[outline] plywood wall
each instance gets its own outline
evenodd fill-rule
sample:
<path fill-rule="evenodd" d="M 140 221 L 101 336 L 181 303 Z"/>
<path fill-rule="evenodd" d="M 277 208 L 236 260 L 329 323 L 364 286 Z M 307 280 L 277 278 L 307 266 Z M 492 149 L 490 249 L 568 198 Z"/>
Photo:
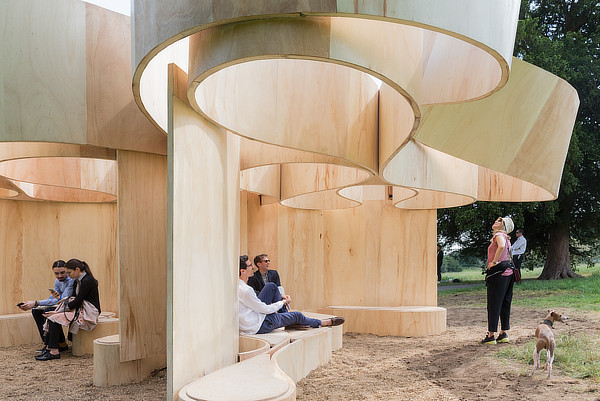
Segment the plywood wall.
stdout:
<path fill-rule="evenodd" d="M 115 204 L 93 204 L 55 203 L 0 200 L 0 244 L 0 278 L 4 289 L 0 293 L 0 314 L 8 314 L 20 312 L 15 305 L 22 300 L 40 300 L 48 297 L 47 289 L 53 287 L 54 277 L 50 266 L 55 260 L 77 258 L 87 262 L 99 283 L 100 302 L 103 311 L 118 311 L 117 221 Z"/>
<path fill-rule="evenodd" d="M 239 139 L 210 124 L 176 97 L 172 102 L 172 132 L 170 132 L 168 173 L 169 177 L 169 253 L 168 332 L 167 358 L 168 368 L 167 397 L 174 397 L 182 386 L 199 377 L 235 362 L 238 348 L 237 287 L 238 277 L 237 273 L 239 242 Z"/>
<path fill-rule="evenodd" d="M 166 354 L 166 341 L 167 253 L 167 163 L 166 156 L 135 152 L 118 151 L 119 179 L 118 207 L 119 219 L 119 272 L 120 286 L 119 290 L 120 302 L 120 357 L 122 362 Z"/>
<path fill-rule="evenodd" d="M 279 271 L 285 291 L 292 296 L 294 309 L 311 309 L 334 305 L 380 306 L 437 306 L 436 273 L 436 210 L 403 210 L 395 208 L 389 201 L 368 201 L 358 208 L 330 211 L 313 211 L 288 208 L 275 204 L 260 207 L 257 197 L 249 194 L 247 204 L 248 234 L 248 250 L 251 258 L 258 252 L 268 253 L 272 262 L 271 266 Z"/>

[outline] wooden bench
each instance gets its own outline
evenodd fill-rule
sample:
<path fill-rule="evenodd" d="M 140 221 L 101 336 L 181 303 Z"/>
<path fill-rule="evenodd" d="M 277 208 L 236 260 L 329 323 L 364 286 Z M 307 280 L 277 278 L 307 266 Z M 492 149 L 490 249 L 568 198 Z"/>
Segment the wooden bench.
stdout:
<path fill-rule="evenodd" d="M 119 319 L 114 317 L 107 317 L 110 316 L 114 316 L 114 312 L 112 315 L 108 314 L 101 314 L 98 320 L 98 323 L 92 331 L 79 330 L 77 334 L 72 335 L 72 354 L 76 356 L 80 356 L 94 353 L 94 340 L 111 335 L 119 334 Z"/>
<path fill-rule="evenodd" d="M 5 347 L 41 343 L 40 335 L 35 322 L 32 316 L 31 312 L 21 312 L 21 313 L 2 315 L 0 317 L 0 347 Z"/>
<path fill-rule="evenodd" d="M 256 401 L 265 400 L 274 401 L 295 400 L 295 383 L 308 375 L 312 370 L 329 362 L 334 347 L 341 347 L 343 330 L 342 326 L 300 330 L 277 330 L 266 334 L 244 335 L 245 337 L 269 343 L 272 348 L 268 351 L 259 353 L 242 361 L 211 373 L 183 387 L 178 394 L 179 400 L 188 401 L 209 400 L 251 400 Z M 332 316 L 316 313 L 304 313 L 308 316 L 322 319 Z"/>
<path fill-rule="evenodd" d="M 140 382 L 150 375 L 155 370 L 160 369 L 166 366 L 166 354 L 156 356 L 148 358 L 123 362 L 120 361 L 120 336 L 114 335 L 98 338 L 93 341 L 94 366 L 93 371 L 94 385 L 99 386 L 115 385 Z"/>
<path fill-rule="evenodd" d="M 263 339 L 250 337 L 243 335 L 239 335 L 239 341 L 238 362 L 248 359 L 263 353 L 267 353 L 271 349 L 271 344 Z"/>
<path fill-rule="evenodd" d="M 320 312 L 344 317 L 346 321 L 344 325 L 344 332 L 352 332 L 381 335 L 388 335 L 412 337 L 421 337 L 443 333 L 446 329 L 446 308 L 427 306 L 372 307 L 368 306 L 330 306 L 318 311 Z"/>

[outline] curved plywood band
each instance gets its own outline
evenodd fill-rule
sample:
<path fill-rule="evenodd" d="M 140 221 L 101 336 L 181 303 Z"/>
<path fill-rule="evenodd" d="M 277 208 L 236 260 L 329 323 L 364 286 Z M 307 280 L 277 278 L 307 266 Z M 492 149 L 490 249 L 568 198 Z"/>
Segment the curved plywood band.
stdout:
<path fill-rule="evenodd" d="M 396 185 L 426 190 L 447 192 L 469 197 L 474 201 L 477 195 L 477 184 L 478 170 L 477 166 L 423 145 L 411 140 L 397 153 L 384 170 L 383 177 L 387 181 Z"/>
<path fill-rule="evenodd" d="M 248 21 L 205 29 L 190 37 L 190 87 L 194 88 L 193 81 L 200 82 L 208 75 L 229 65 L 249 60 L 292 57 L 302 59 L 315 59 L 352 66 L 376 76 L 413 100 L 413 109 L 418 104 L 423 104 L 464 101 L 484 97 L 498 87 L 502 79 L 502 68 L 494 57 L 485 51 L 471 44 L 448 35 L 418 27 L 372 20 L 349 18 L 304 17 Z"/>
<path fill-rule="evenodd" d="M 312 152 L 350 161 L 373 172 L 377 171 L 377 121 L 378 117 L 377 84 L 368 75 L 347 67 L 314 61 L 298 60 L 263 60 L 231 66 L 207 78 L 193 94 L 196 105 L 211 120 L 229 130 L 243 136 L 279 146 Z"/>
<path fill-rule="evenodd" d="M 260 166 L 240 171 L 240 188 L 249 192 L 255 193 L 279 200 L 281 199 L 281 167 L 279 164 Z"/>
<path fill-rule="evenodd" d="M 528 63 L 515 59 L 510 80 L 504 88 L 488 98 L 475 102 L 456 105 L 447 105 L 431 107 L 425 111 L 420 127 L 414 139 L 440 151 L 507 175 L 523 180 L 540 187 L 550 194 L 553 199 L 557 196 L 563 167 L 579 103 L 577 92 L 565 81 Z M 498 199 L 483 192 L 482 198 Z M 532 200 L 526 194 L 523 200 Z M 544 199 L 550 199 L 545 193 Z"/>
<path fill-rule="evenodd" d="M 7 181 L 13 184 L 13 189 L 19 192 L 17 199 L 57 201 L 66 202 L 112 202 L 116 200 L 116 189 L 117 185 L 116 170 L 116 162 L 111 160 L 91 159 L 68 157 L 45 157 L 39 158 L 14 159 L 0 162 L 0 175 Z"/>
<path fill-rule="evenodd" d="M 116 160 L 116 151 L 112 149 L 87 145 L 60 144 L 56 143 L 36 142 L 0 142 L 0 161 L 16 159 L 43 157 L 79 157 L 112 160 Z"/>
<path fill-rule="evenodd" d="M 235 0 L 178 0 L 166 3 L 160 1 L 134 0 L 132 12 L 135 43 L 133 60 L 136 66 L 134 74 L 134 83 L 139 82 L 142 74 L 150 60 L 166 47 L 180 39 L 208 27 L 229 22 L 287 16 L 296 17 L 303 15 L 322 15 L 332 17 L 359 17 L 382 21 L 398 22 L 426 28 L 429 30 L 446 33 L 483 48 L 495 58 L 503 70 L 502 76 L 506 79 L 506 74 L 510 65 L 520 2 L 516 0 L 499 2 L 491 0 L 451 0 L 442 2 L 434 0 L 411 1 L 397 0 L 358 2 L 342 0 L 308 1 L 298 0 L 275 2 L 266 0 L 241 3 Z"/>

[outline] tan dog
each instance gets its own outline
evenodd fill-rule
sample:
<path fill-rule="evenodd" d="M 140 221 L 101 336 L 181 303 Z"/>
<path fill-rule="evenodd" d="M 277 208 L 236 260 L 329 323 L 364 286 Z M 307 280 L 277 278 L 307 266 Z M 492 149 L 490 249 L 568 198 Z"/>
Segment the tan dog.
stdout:
<path fill-rule="evenodd" d="M 532 377 L 535 371 L 539 367 L 540 357 L 540 351 L 545 348 L 547 352 L 546 370 L 548 370 L 548 380 L 551 377 L 552 365 L 554 359 L 555 341 L 553 330 L 552 332 L 554 322 L 559 321 L 564 323 L 568 318 L 553 310 L 548 310 L 548 313 L 543 323 L 538 326 L 535 333 L 537 340 L 536 346 L 534 350 L 533 357 L 534 367 L 533 365 Z"/>

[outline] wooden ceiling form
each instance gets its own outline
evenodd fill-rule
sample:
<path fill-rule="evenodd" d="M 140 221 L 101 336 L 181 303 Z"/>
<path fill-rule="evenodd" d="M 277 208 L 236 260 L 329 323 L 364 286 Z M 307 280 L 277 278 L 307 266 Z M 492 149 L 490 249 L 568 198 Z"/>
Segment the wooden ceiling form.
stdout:
<path fill-rule="evenodd" d="M 562 169 L 578 105 L 577 93 L 565 81 L 512 57 L 519 4 L 516 0 L 502 2 L 469 0 L 408 2 L 399 0 L 375 2 L 324 1 L 256 2 L 239 4 L 226 0 L 178 0 L 168 6 L 144 1 L 134 1 L 135 41 L 133 85 L 135 101 L 156 125 L 166 130 L 166 102 L 158 92 L 162 85 L 147 85 L 151 82 L 166 82 L 164 63 L 175 62 L 188 74 L 187 100 L 190 106 L 217 126 L 241 136 L 241 187 L 291 207 L 313 209 L 345 208 L 360 205 L 361 190 L 353 191 L 349 187 L 379 184 L 392 187 L 390 200 L 399 208 L 430 209 L 459 206 L 477 201 L 529 201 L 554 199 L 558 193 Z M 173 10 L 186 10 L 185 17 L 173 19 Z M 145 24 L 148 19 L 162 24 Z"/>

